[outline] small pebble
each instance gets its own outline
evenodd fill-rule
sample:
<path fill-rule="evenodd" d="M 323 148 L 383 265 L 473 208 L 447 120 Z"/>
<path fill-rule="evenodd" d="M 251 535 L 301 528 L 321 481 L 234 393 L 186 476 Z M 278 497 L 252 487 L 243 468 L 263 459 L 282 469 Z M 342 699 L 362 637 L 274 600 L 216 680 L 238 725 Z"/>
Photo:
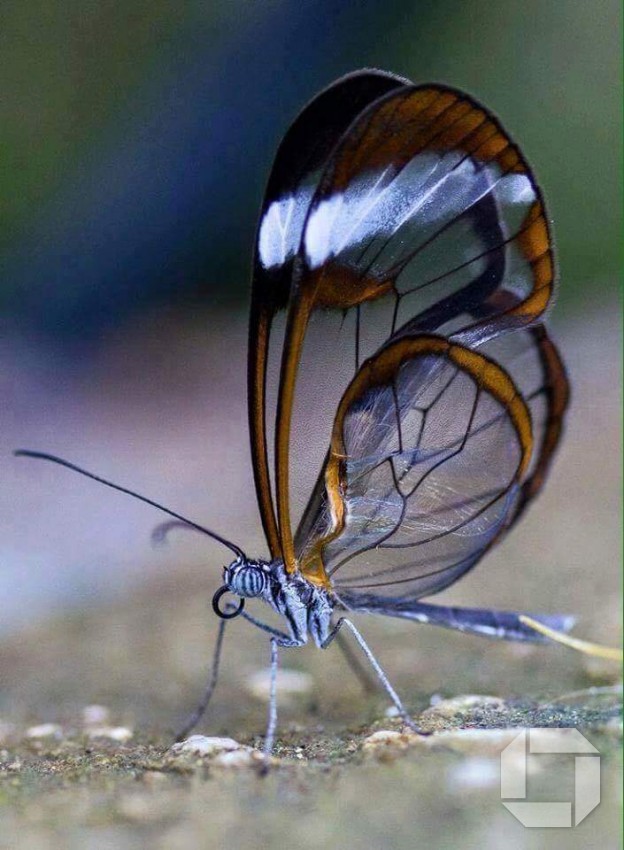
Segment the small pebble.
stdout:
<path fill-rule="evenodd" d="M 187 755 L 204 756 L 215 755 L 219 753 L 237 751 L 243 749 L 241 744 L 231 738 L 225 737 L 208 737 L 200 735 L 194 735 L 185 740 L 177 743 L 169 749 L 169 754 L 174 756 Z"/>
<path fill-rule="evenodd" d="M 214 759 L 213 764 L 224 767 L 235 768 L 239 768 L 248 767 L 257 762 L 262 761 L 263 757 L 260 752 L 249 749 L 241 749 L 233 751 L 225 751 L 218 754 Z"/>
<path fill-rule="evenodd" d="M 447 699 L 436 699 L 429 708 L 423 712 L 423 717 L 430 717 L 434 715 L 440 716 L 446 718 L 451 718 L 459 713 L 466 712 L 481 708 L 486 708 L 492 710 L 503 709 L 506 705 L 504 700 L 498 697 L 486 695 L 463 695 Z"/>
<path fill-rule="evenodd" d="M 31 727 L 26 730 L 25 737 L 30 738 L 44 738 L 49 737 L 62 738 L 62 728 L 59 724 L 51 723 L 46 723 Z"/>
<path fill-rule="evenodd" d="M 470 757 L 452 766 L 447 776 L 447 783 L 451 791 L 460 791 L 473 789 L 477 790 L 491 787 L 500 783 L 500 761 L 494 758 Z"/>
<path fill-rule="evenodd" d="M 86 735 L 90 738 L 105 738 L 122 743 L 129 741 L 133 736 L 133 731 L 126 727 L 93 726 L 85 730 Z"/>
<path fill-rule="evenodd" d="M 407 737 L 403 734 L 394 730 L 380 730 L 373 733 L 366 738 L 363 743 L 363 747 L 381 745 L 391 743 L 397 743 L 403 741 Z"/>
<path fill-rule="evenodd" d="M 429 736 L 422 736 L 410 731 L 380 730 L 367 737 L 362 744 L 363 751 L 371 752 L 380 757 L 392 757 L 411 747 L 425 747 L 429 749 L 444 748 L 473 756 L 498 758 L 502 750 L 517 737 L 521 730 L 515 727 L 514 729 L 461 729 L 437 732 Z"/>
<path fill-rule="evenodd" d="M 300 671 L 284 669 L 279 669 L 277 676 L 277 693 L 282 700 L 299 695 L 308 693 L 312 689 L 313 679 L 310 674 Z M 270 688 L 270 671 L 262 670 L 248 676 L 246 683 L 247 690 L 255 697 L 264 701 L 268 699 Z"/>
<path fill-rule="evenodd" d="M 82 712 L 82 720 L 84 725 L 89 726 L 104 726 L 109 722 L 110 716 L 110 710 L 106 707 L 101 705 L 93 704 L 85 707 Z"/>
<path fill-rule="evenodd" d="M 362 749 L 364 753 L 368 753 L 374 755 L 382 761 L 387 761 L 392 760 L 409 747 L 417 744 L 428 739 L 411 732 L 400 732 L 393 730 L 379 730 L 366 738 L 362 744 Z"/>

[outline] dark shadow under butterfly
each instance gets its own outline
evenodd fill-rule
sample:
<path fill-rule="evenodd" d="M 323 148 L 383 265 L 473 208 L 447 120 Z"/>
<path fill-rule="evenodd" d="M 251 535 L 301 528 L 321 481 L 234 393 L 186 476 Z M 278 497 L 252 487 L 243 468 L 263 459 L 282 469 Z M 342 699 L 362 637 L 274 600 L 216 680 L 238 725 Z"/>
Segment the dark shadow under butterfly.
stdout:
<path fill-rule="evenodd" d="M 507 534 L 543 486 L 560 437 L 569 394 L 564 365 L 542 321 L 553 296 L 556 274 L 552 240 L 541 191 L 523 155 L 491 113 L 465 93 L 441 85 L 416 85 L 385 72 L 365 70 L 343 77 L 313 99 L 295 120 L 278 149 L 260 214 L 254 262 L 248 360 L 248 411 L 256 492 L 270 558 L 250 559 L 238 546 L 179 515 L 160 532 L 181 524 L 204 531 L 235 551 L 212 605 L 221 619 L 213 679 L 198 710 L 181 734 L 185 735 L 201 716 L 214 687 L 225 620 L 239 614 L 270 635 L 273 676 L 265 752 L 272 750 L 276 720 L 275 681 L 278 648 L 300 646 L 310 638 L 325 649 L 344 626 L 350 629 L 406 723 L 418 731 L 358 630 L 348 618 L 349 611 L 373 612 L 502 639 L 539 642 L 569 630 L 572 618 L 553 615 L 531 617 L 515 612 L 438 606 L 420 601 L 455 583 Z M 303 454 L 293 450 L 295 410 L 306 420 L 314 417 L 322 392 L 301 393 L 301 375 L 322 355 L 311 341 L 311 330 L 332 322 L 340 328 L 342 344 L 324 370 L 325 381 L 336 404 L 326 428 L 320 473 L 293 533 L 291 481 Z M 246 598 L 260 598 L 285 619 L 284 633 L 243 611 Z M 221 604 L 226 591 L 238 597 L 237 603 Z M 275 399 L 270 398 L 270 377 L 276 378 Z M 72 465 L 38 452 L 23 453 Z"/>

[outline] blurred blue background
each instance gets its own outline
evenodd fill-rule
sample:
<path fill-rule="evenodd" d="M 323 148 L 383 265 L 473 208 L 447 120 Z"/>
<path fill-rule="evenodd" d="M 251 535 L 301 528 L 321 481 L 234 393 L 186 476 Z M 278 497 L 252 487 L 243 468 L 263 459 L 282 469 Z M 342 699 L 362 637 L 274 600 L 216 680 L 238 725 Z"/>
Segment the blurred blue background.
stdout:
<path fill-rule="evenodd" d="M 159 518 L 154 512 L 59 469 L 10 457 L 17 445 L 55 452 L 152 496 L 239 541 L 250 552 L 263 551 L 249 465 L 245 407 L 245 327 L 252 243 L 260 201 L 277 143 L 300 108 L 316 91 L 349 70 L 371 65 L 420 81 L 441 81 L 468 90 L 495 111 L 521 146 L 544 186 L 559 248 L 562 287 L 554 318 L 572 374 L 574 400 L 563 450 L 541 504 L 546 521 L 533 512 L 516 540 L 521 560 L 528 540 L 547 569 L 522 605 L 577 611 L 595 590 L 598 573 L 611 577 L 619 556 L 620 432 L 618 289 L 621 221 L 621 9 L 616 0 L 469 0 L 367 0 L 173 2 L 169 0 L 4 0 L 0 13 L 0 62 L 4 90 L 0 103 L 0 309 L 0 377 L 4 402 L 0 411 L 2 549 L 0 629 L 30 623 L 66 601 L 92 605 L 158 566 L 217 579 L 224 554 L 205 540 L 178 539 L 167 555 L 149 548 L 149 531 Z M 493 605 L 519 606 L 507 571 L 491 568 Z M 563 581 L 555 565 L 574 571 L 574 581 Z"/>

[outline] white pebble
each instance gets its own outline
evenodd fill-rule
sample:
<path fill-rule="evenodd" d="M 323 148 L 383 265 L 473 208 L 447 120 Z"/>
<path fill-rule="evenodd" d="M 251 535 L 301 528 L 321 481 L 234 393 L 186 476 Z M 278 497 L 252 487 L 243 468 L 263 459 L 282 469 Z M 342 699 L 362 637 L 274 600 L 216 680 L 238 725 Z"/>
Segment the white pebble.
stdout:
<path fill-rule="evenodd" d="M 133 731 L 126 727 L 93 726 L 85 730 L 89 738 L 107 738 L 118 742 L 123 743 L 129 740 L 133 737 Z"/>
<path fill-rule="evenodd" d="M 193 735 L 187 739 L 177 743 L 172 746 L 169 751 L 171 755 L 192 755 L 203 756 L 235 751 L 242 749 L 242 747 L 238 742 L 231 738 L 225 737 L 208 737 L 200 735 Z"/>
<path fill-rule="evenodd" d="M 368 736 L 363 742 L 363 746 L 373 746 L 386 744 L 399 743 L 403 741 L 405 737 L 403 733 L 393 730 L 379 730 Z"/>
<path fill-rule="evenodd" d="M 108 723 L 110 716 L 110 710 L 106 707 L 101 705 L 93 704 L 85 707 L 82 712 L 82 718 L 84 725 L 91 726 L 95 725 L 102 726 Z"/>
<path fill-rule="evenodd" d="M 394 730 L 379 730 L 368 736 L 362 743 L 362 750 L 365 752 L 370 752 L 381 757 L 393 756 L 405 750 L 409 747 L 418 745 L 423 741 L 428 741 L 428 738 L 424 738 L 410 731 L 402 732 Z"/>
<path fill-rule="evenodd" d="M 59 724 L 51 723 L 46 723 L 31 727 L 26 731 L 25 736 L 29 738 L 62 737 L 62 728 Z"/>
<path fill-rule="evenodd" d="M 493 758 L 472 757 L 454 765 L 450 770 L 448 776 L 449 789 L 457 791 L 468 789 L 482 789 L 497 785 L 500 781 L 500 761 Z"/>
<path fill-rule="evenodd" d="M 262 758 L 261 753 L 245 748 L 233 751 L 225 751 L 218 754 L 214 759 L 213 764 L 225 767 L 238 768 L 251 766 L 256 761 Z"/>
<path fill-rule="evenodd" d="M 279 669 L 277 676 L 277 693 L 282 699 L 308 693 L 312 688 L 313 680 L 310 674 L 300 671 L 284 669 Z M 268 699 L 270 690 L 270 671 L 263 670 L 250 675 L 246 681 L 247 690 L 255 697 L 264 701 Z"/>

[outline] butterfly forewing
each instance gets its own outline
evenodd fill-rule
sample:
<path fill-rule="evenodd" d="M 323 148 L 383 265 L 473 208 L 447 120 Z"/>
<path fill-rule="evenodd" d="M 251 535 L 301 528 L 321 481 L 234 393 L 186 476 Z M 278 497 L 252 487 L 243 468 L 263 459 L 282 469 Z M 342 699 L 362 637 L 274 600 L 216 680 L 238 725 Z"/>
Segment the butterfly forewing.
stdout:
<path fill-rule="evenodd" d="M 390 91 L 403 86 L 406 82 L 393 75 L 377 71 L 360 71 L 339 80 L 312 100 L 292 124 L 279 147 L 270 175 L 260 215 L 255 248 L 248 354 L 248 402 L 252 458 L 257 495 L 262 521 L 272 555 L 277 558 L 281 549 L 271 494 L 266 428 L 266 375 L 271 328 L 276 313 L 286 308 L 290 298 L 293 261 L 299 247 L 303 227 L 314 192 L 329 154 L 351 122 L 365 107 Z"/>
<path fill-rule="evenodd" d="M 453 330 L 472 344 L 505 327 L 499 314 L 477 329 L 473 325 L 494 292 L 502 285 L 520 295 L 519 302 L 509 313 L 507 324 L 514 326 L 534 320 L 544 309 L 551 294 L 554 265 L 540 191 L 526 162 L 492 115 L 465 95 L 448 88 L 408 87 L 388 95 L 368 108 L 350 128 L 326 168 L 310 209 L 302 240 L 303 289 L 314 290 L 313 303 L 353 305 L 391 290 L 397 301 L 396 328 L 408 323 L 410 330 Z"/>

